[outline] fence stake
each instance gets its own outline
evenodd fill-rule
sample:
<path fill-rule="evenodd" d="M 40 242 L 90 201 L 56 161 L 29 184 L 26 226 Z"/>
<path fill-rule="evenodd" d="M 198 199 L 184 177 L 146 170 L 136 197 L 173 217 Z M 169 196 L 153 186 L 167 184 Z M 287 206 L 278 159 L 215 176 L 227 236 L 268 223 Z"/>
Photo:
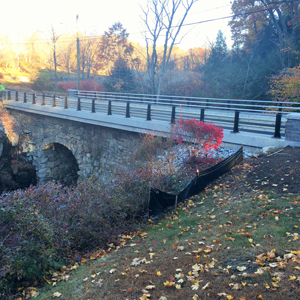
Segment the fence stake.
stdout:
<path fill-rule="evenodd" d="M 82 98 L 78 97 L 77 106 L 77 111 L 81 111 L 81 99 Z"/>
<path fill-rule="evenodd" d="M 11 100 L 11 93 L 12 92 L 8 91 L 8 100 Z"/>
<path fill-rule="evenodd" d="M 36 104 L 36 93 L 33 93 L 32 104 Z"/>
<path fill-rule="evenodd" d="M 235 111 L 234 125 L 233 132 L 234 133 L 238 133 L 239 131 L 239 111 Z"/>
<path fill-rule="evenodd" d="M 147 111 L 147 121 L 150 120 L 151 120 L 151 104 L 148 104 Z"/>
<path fill-rule="evenodd" d="M 171 124 L 175 123 L 175 111 L 176 107 L 174 106 L 172 106 L 171 120 Z"/>
<path fill-rule="evenodd" d="M 149 209 L 150 202 L 151 196 L 151 184 L 149 181 L 149 186 L 148 199 L 148 207 L 147 208 Z"/>
<path fill-rule="evenodd" d="M 127 102 L 126 107 L 126 118 L 130 118 L 130 102 Z"/>
<path fill-rule="evenodd" d="M 176 195 L 175 202 L 175 213 L 176 213 L 178 201 L 178 195 Z"/>
<path fill-rule="evenodd" d="M 45 105 L 45 94 L 42 94 L 42 105 Z"/>
<path fill-rule="evenodd" d="M 26 92 L 24 92 L 24 103 L 28 102 L 27 101 L 26 96 Z"/>
<path fill-rule="evenodd" d="M 112 115 L 112 102 L 113 101 L 109 100 L 108 105 L 108 115 Z"/>
<path fill-rule="evenodd" d="M 95 98 L 93 98 L 92 101 L 92 113 L 93 113 L 97 112 L 95 110 Z"/>
<path fill-rule="evenodd" d="M 53 105 L 51 106 L 56 107 L 56 97 L 57 96 L 53 95 Z"/>
<path fill-rule="evenodd" d="M 201 108 L 200 115 L 200 121 L 204 121 L 204 115 L 205 109 L 203 108 Z"/>
<path fill-rule="evenodd" d="M 276 116 L 275 129 L 274 138 L 281 138 L 280 130 L 281 124 L 281 113 L 277 113 Z"/>
<path fill-rule="evenodd" d="M 18 101 L 18 92 L 16 90 L 16 96 L 15 101 Z"/>

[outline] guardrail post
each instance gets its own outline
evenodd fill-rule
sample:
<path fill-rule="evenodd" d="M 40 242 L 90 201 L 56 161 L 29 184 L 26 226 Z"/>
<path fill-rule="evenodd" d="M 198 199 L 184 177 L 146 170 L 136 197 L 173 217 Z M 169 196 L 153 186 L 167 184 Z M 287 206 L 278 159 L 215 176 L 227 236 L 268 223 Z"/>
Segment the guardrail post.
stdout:
<path fill-rule="evenodd" d="M 174 106 L 172 106 L 171 120 L 171 124 L 175 123 L 175 111 L 176 107 Z"/>
<path fill-rule="evenodd" d="M 36 93 L 33 93 L 32 102 L 32 104 L 36 104 Z"/>
<path fill-rule="evenodd" d="M 95 113 L 96 112 L 95 109 L 95 98 L 93 98 L 92 101 L 92 111 L 90 112 Z"/>
<path fill-rule="evenodd" d="M 108 102 L 108 115 L 112 115 L 112 102 L 110 99 Z"/>
<path fill-rule="evenodd" d="M 16 90 L 16 94 L 15 101 L 18 101 L 18 92 Z"/>
<path fill-rule="evenodd" d="M 53 105 L 51 106 L 56 107 L 56 97 L 57 96 L 53 95 Z"/>
<path fill-rule="evenodd" d="M 65 96 L 64 109 L 68 109 L 68 98 L 69 97 Z"/>
<path fill-rule="evenodd" d="M 26 92 L 24 92 L 24 103 L 27 103 L 26 94 Z"/>
<path fill-rule="evenodd" d="M 45 105 L 45 94 L 42 94 L 42 105 Z"/>
<path fill-rule="evenodd" d="M 130 102 L 127 102 L 126 107 L 126 118 L 130 118 Z"/>
<path fill-rule="evenodd" d="M 8 91 L 8 100 L 11 100 L 11 93 L 12 92 Z"/>
<path fill-rule="evenodd" d="M 203 121 L 204 123 L 204 115 L 205 109 L 203 108 L 201 108 L 200 115 L 200 121 Z"/>
<path fill-rule="evenodd" d="M 77 111 L 81 111 L 81 99 L 82 98 L 78 97 L 77 106 Z"/>
<path fill-rule="evenodd" d="M 234 124 L 233 133 L 238 133 L 239 131 L 239 111 L 235 111 Z"/>
<path fill-rule="evenodd" d="M 281 138 L 280 130 L 281 126 L 281 113 L 277 113 L 276 116 L 275 129 L 274 138 Z"/>
<path fill-rule="evenodd" d="M 147 111 L 147 122 L 149 120 L 150 122 L 151 118 L 151 104 L 148 104 Z"/>

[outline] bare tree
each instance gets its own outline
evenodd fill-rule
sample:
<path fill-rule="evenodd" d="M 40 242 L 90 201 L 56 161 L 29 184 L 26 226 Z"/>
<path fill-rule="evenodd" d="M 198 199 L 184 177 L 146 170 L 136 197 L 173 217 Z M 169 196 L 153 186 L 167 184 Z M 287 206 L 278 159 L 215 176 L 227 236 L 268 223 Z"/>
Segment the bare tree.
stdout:
<path fill-rule="evenodd" d="M 68 80 L 70 80 L 70 73 L 72 65 L 75 63 L 76 59 L 76 42 L 74 41 L 75 39 L 74 37 L 70 37 L 66 35 L 61 38 L 65 40 L 64 41 L 61 45 L 61 62 L 66 71 L 68 75 Z"/>
<path fill-rule="evenodd" d="M 175 44 L 184 22 L 193 4 L 199 0 L 148 0 L 145 8 L 142 7 L 143 15 L 143 20 L 147 29 L 145 35 L 147 51 L 147 56 L 148 72 L 150 80 L 152 94 L 156 93 L 158 96 L 160 95 L 162 82 L 171 56 L 172 50 Z M 158 56 L 157 52 L 158 44 L 158 39 L 162 37 L 163 39 L 163 52 L 160 64 L 158 62 Z"/>
<path fill-rule="evenodd" d="M 57 88 L 57 84 L 58 80 L 57 75 L 57 54 L 56 52 L 57 42 L 59 38 L 56 33 L 53 26 L 51 26 L 52 30 L 52 43 L 53 59 L 54 66 L 55 80 L 55 88 Z"/>

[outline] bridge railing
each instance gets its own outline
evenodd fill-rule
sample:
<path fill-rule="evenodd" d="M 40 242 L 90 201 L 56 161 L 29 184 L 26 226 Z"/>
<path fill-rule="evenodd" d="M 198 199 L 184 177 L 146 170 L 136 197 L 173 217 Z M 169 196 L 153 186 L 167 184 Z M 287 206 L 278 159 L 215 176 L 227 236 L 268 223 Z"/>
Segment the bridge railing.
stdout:
<path fill-rule="evenodd" d="M 279 138 L 284 134 L 281 120 L 284 115 L 293 112 L 300 112 L 300 108 L 299 103 L 291 102 L 278 102 L 258 100 L 249 100 L 227 99 L 207 98 L 185 97 L 160 95 L 159 97 L 155 95 L 97 92 L 69 90 L 68 97 L 58 96 L 54 94 L 39 94 L 34 92 L 28 93 L 18 91 L 6 90 L 3 98 L 7 100 L 12 100 L 26 103 L 46 105 L 54 107 L 58 106 L 66 109 L 87 110 L 93 113 L 98 112 L 107 112 L 107 115 L 118 114 L 130 118 L 132 112 L 142 114 L 147 120 L 158 119 L 163 114 L 169 114 L 169 119 L 172 124 L 176 119 L 176 113 L 185 118 L 194 118 L 197 110 L 200 120 L 212 122 L 219 126 L 226 128 L 233 120 L 233 132 L 239 132 L 240 128 L 245 131 L 264 133 L 265 129 L 275 128 L 274 137 Z"/>
<path fill-rule="evenodd" d="M 137 103 L 150 103 L 158 105 L 187 107 L 196 108 L 214 109 L 232 111 L 240 110 L 239 111 L 249 112 L 278 113 L 279 111 L 283 114 L 289 113 L 292 111 L 300 112 L 300 103 L 296 102 L 258 100 L 227 99 L 214 98 L 192 97 L 171 96 L 165 95 L 158 95 L 160 96 L 145 94 L 136 94 L 120 93 L 106 92 L 92 91 L 94 92 L 87 91 L 69 90 L 68 95 L 70 97 L 87 99 L 106 100 Z"/>

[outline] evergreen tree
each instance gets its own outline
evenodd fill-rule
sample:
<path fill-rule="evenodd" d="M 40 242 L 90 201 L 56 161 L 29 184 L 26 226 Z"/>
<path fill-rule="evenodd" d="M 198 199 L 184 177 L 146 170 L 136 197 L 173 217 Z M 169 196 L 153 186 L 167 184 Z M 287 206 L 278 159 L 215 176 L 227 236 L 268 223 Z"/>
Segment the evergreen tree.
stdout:
<path fill-rule="evenodd" d="M 133 71 L 128 67 L 127 63 L 124 59 L 120 57 L 115 62 L 110 74 L 106 79 L 104 82 L 104 85 L 107 91 L 114 92 L 132 93 L 136 92 L 136 84 L 134 78 Z"/>

